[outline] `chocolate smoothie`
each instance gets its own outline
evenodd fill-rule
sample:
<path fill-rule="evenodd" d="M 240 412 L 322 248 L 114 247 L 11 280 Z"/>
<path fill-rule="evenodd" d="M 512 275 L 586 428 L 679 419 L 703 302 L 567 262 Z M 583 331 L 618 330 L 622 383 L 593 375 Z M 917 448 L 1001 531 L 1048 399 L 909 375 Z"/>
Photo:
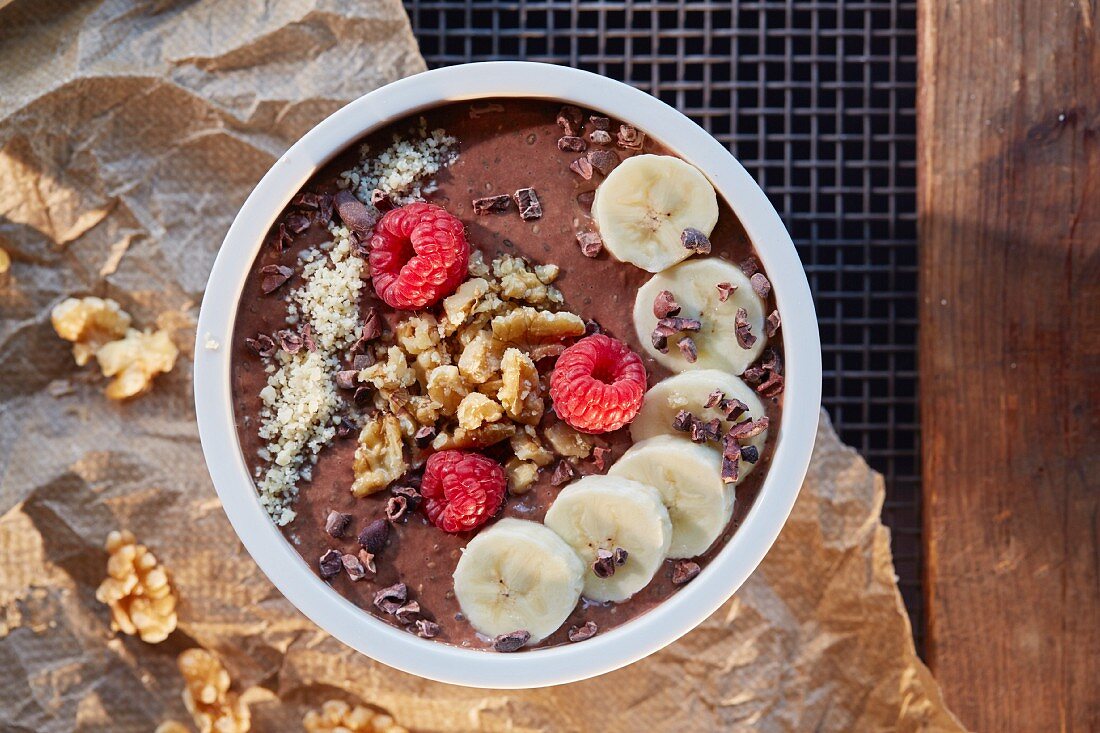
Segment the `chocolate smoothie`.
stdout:
<path fill-rule="evenodd" d="M 396 139 L 424 139 L 422 131 L 445 130 L 436 164 L 404 194 L 375 195 L 380 212 L 417 197 L 443 207 L 465 224 L 468 243 L 488 263 L 504 253 L 561 269 L 553 284 L 565 298 L 560 307 L 582 317 L 590 327 L 625 343 L 642 358 L 651 387 L 670 373 L 649 355 L 634 329 L 635 295 L 652 274 L 578 243 L 577 233 L 595 232 L 590 214 L 594 192 L 605 175 L 573 162 L 587 155 L 562 137 L 583 137 L 587 151 L 606 150 L 623 160 L 639 153 L 675 156 L 675 140 L 657 141 L 643 135 L 622 141 L 619 121 L 607 120 L 608 143 L 594 144 L 589 116 L 601 113 L 583 110 L 583 134 L 568 136 L 559 121 L 560 102 L 496 99 L 442 106 L 376 131 L 323 167 L 279 217 L 247 276 L 237 314 L 232 349 L 234 404 L 240 447 L 258 482 L 273 465 L 268 439 L 259 435 L 265 407 L 263 395 L 274 372 L 271 355 L 281 349 L 308 350 L 315 335 L 301 332 L 301 320 L 288 316 L 288 294 L 305 283 L 303 253 L 314 252 L 333 239 L 329 222 L 342 223 L 332 198 L 347 188 L 371 202 L 346 171 L 368 171 L 363 161 L 391 147 Z M 542 468 L 533 484 L 521 494 L 506 493 L 500 513 L 473 532 L 450 534 L 433 525 L 422 509 L 395 507 L 393 487 L 418 487 L 420 477 L 415 458 L 394 486 L 359 498 L 351 493 L 359 427 L 373 408 L 362 388 L 339 389 L 329 437 L 296 481 L 297 493 L 281 516 L 285 536 L 311 568 L 357 606 L 395 626 L 457 646 L 493 650 L 493 640 L 478 633 L 466 619 L 455 594 L 452 576 L 466 543 L 502 516 L 539 521 L 570 479 L 607 470 L 632 444 L 628 427 L 591 437 L 598 450 L 587 458 L 570 460 L 568 469 L 555 470 L 564 458 Z M 771 428 L 753 472 L 736 484 L 736 503 L 731 522 L 706 553 L 690 560 L 702 568 L 724 547 L 751 508 L 766 476 L 781 423 L 782 335 L 772 333 L 764 356 L 745 372 L 744 379 L 760 393 Z M 694 569 L 685 561 L 668 559 L 644 589 L 618 604 L 581 601 L 559 629 L 533 647 L 570 643 L 569 630 L 593 622 L 601 633 L 638 616 L 673 596 Z M 710 235 L 711 254 L 754 272 L 753 249 L 736 216 L 719 196 L 719 220 Z M 393 330 L 410 313 L 390 308 L 375 295 L 364 262 L 357 306 L 360 323 L 375 313 L 385 325 L 373 348 L 379 352 L 394 343 Z M 514 204 L 504 213 L 475 213 L 474 200 L 534 188 L 542 217 L 522 219 Z M 377 592 L 400 582 L 408 588 L 402 602 L 415 601 L 419 607 L 397 615 L 376 602 Z M 388 529 L 384 547 L 370 556 L 360 553 L 359 532 L 381 518 Z M 330 367 L 328 377 L 378 359 L 378 354 L 354 363 L 349 339 L 332 350 L 340 364 Z M 513 454 L 508 439 L 479 450 L 504 465 Z M 364 573 L 340 566 L 339 556 L 361 557 Z M 353 236 L 353 257 L 363 256 L 370 236 Z M 557 421 L 547 395 L 540 431 Z M 351 515 L 347 527 L 333 531 L 332 512 Z M 537 362 L 545 378 L 554 367 L 551 357 Z M 765 291 L 764 313 L 774 313 L 774 298 Z M 420 459 L 432 450 L 426 433 Z"/>

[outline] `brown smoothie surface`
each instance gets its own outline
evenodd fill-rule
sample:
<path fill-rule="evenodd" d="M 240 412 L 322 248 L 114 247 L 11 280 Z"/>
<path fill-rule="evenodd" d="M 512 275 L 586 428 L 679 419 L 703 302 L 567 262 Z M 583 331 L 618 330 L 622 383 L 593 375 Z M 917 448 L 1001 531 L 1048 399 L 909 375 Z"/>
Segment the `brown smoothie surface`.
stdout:
<path fill-rule="evenodd" d="M 423 197 L 443 207 L 466 225 L 469 244 L 483 253 L 486 263 L 504 252 L 538 263 L 554 263 L 562 269 L 554 284 L 565 297 L 564 308 L 598 324 L 605 333 L 626 343 L 644 360 L 650 387 L 670 373 L 648 356 L 635 334 L 632 314 L 636 291 L 652 274 L 602 253 L 594 259 L 581 254 L 575 233 L 593 229 L 589 215 L 591 195 L 603 178 L 598 172 L 588 181 L 568 168 L 579 154 L 558 150 L 562 130 L 555 121 L 561 103 L 518 99 L 495 99 L 445 105 L 398 122 L 368 136 L 325 166 L 302 188 L 303 192 L 336 193 L 340 173 L 358 164 L 360 144 L 366 142 L 374 152 L 386 148 L 396 135 L 403 136 L 423 115 L 429 129 L 441 128 L 458 140 L 459 157 L 434 177 L 437 187 Z M 376 558 L 377 574 L 354 582 L 343 572 L 328 581 L 339 593 L 390 624 L 402 625 L 372 605 L 375 592 L 400 581 L 407 584 L 409 599 L 418 601 L 424 617 L 440 624 L 437 640 L 465 647 L 491 649 L 491 640 L 481 635 L 463 618 L 451 577 L 463 547 L 477 533 L 449 534 L 435 527 L 420 510 L 391 526 L 388 546 Z M 280 251 L 265 244 L 246 279 L 235 323 L 231 368 L 236 422 L 241 449 L 251 470 L 266 466 L 257 453 L 266 443 L 258 435 L 262 402 L 258 394 L 268 381 L 263 362 L 245 343 L 245 339 L 287 328 L 285 291 L 263 295 L 259 270 L 270 264 L 286 265 L 300 274 L 299 251 L 332 239 L 325 226 L 314 222 Z M 388 489 L 360 499 L 351 494 L 356 434 L 336 439 L 322 451 L 309 481 L 300 481 L 295 518 L 282 531 L 315 573 L 319 559 L 329 548 L 354 555 L 359 549 L 355 535 L 370 522 L 385 515 Z M 535 647 L 567 643 L 567 629 L 594 620 L 601 633 L 640 615 L 673 595 L 680 588 L 671 581 L 675 561 L 667 560 L 650 583 L 626 602 L 601 604 L 583 599 L 560 629 Z M 780 427 L 781 397 L 763 399 L 771 427 L 756 469 L 736 486 L 736 505 L 729 526 L 706 554 L 693 560 L 703 567 L 721 550 L 748 513 L 766 475 Z M 726 202 L 719 196 L 720 218 L 711 236 L 713 255 L 738 263 L 755 254 L 744 230 Z M 525 221 L 516 213 L 474 215 L 472 199 L 534 187 L 543 210 L 542 218 Z M 506 495 L 501 516 L 540 521 L 561 488 L 550 485 L 551 465 L 529 491 L 518 496 Z M 396 312 L 374 297 L 368 280 L 363 280 L 360 314 L 375 306 L 391 326 L 409 314 Z M 325 520 L 332 509 L 354 516 L 343 539 L 335 539 L 325 532 Z M 603 436 L 611 450 L 605 469 L 631 445 L 628 427 Z M 673 149 L 647 137 L 641 152 L 608 145 L 623 158 L 640 152 L 674 155 Z M 501 460 L 509 454 L 507 441 L 484 452 Z M 580 462 L 578 474 L 599 472 L 591 460 Z M 781 355 L 782 341 L 777 334 L 769 343 Z M 356 416 L 358 408 L 347 398 L 345 411 Z M 296 275 L 287 287 L 302 284 Z M 769 296 L 765 313 L 775 308 Z M 619 123 L 612 118 L 612 139 Z"/>

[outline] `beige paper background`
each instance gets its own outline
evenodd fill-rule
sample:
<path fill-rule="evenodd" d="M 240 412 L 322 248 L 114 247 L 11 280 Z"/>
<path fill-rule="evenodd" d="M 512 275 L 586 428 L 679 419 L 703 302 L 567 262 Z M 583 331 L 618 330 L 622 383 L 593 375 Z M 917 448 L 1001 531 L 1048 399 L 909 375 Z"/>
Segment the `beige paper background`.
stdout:
<path fill-rule="evenodd" d="M 405 726 L 434 731 L 730 730 L 793 731 L 960 731 L 916 654 L 895 582 L 887 531 L 880 523 L 883 483 L 853 451 L 840 444 L 824 416 L 811 471 L 790 521 L 760 569 L 720 611 L 679 642 L 633 666 L 588 682 L 531 692 L 479 691 L 430 683 L 386 668 L 347 650 L 297 613 L 258 571 L 229 528 L 205 471 L 195 430 L 188 356 L 144 398 L 122 405 L 107 402 L 94 372 L 74 368 L 66 345 L 51 333 L 49 308 L 71 293 L 117 298 L 143 326 L 168 322 L 189 352 L 193 318 L 213 257 L 238 206 L 279 153 L 324 116 L 374 87 L 424 68 L 399 0 L 368 2 L 50 2 L 20 0 L 0 10 L 0 244 L 11 253 L 14 268 L 0 279 L 0 670 L 0 729 L 16 731 L 150 731 L 164 718 L 186 719 L 173 659 L 181 649 L 200 644 L 218 653 L 253 704 L 255 731 L 297 730 L 303 711 L 335 695 L 388 707 Z M 166 643 L 154 646 L 110 633 L 107 610 L 93 600 L 107 558 L 100 547 L 108 530 L 129 527 L 172 569 L 181 597 L 180 628 Z"/>

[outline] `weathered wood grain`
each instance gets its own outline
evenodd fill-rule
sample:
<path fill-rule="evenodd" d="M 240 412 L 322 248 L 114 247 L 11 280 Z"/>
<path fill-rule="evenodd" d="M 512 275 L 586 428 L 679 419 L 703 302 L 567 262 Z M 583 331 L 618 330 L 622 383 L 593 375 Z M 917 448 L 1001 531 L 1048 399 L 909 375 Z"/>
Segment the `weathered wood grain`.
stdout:
<path fill-rule="evenodd" d="M 1100 275 L 1100 38 L 1096 0 L 922 0 L 920 5 L 919 192 L 921 258 L 921 400 L 929 660 L 950 705 L 966 725 L 980 731 L 1100 731 Z"/>

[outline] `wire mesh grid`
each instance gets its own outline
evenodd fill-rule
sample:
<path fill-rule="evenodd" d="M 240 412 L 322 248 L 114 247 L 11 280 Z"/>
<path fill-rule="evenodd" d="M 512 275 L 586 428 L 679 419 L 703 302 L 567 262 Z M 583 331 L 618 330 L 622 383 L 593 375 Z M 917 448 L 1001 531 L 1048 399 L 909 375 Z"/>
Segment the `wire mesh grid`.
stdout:
<path fill-rule="evenodd" d="M 895 564 L 920 649 L 923 625 L 921 579 L 919 443 L 916 360 L 916 211 L 915 188 L 916 0 L 744 0 L 728 2 L 701 0 L 600 1 L 556 0 L 406 0 L 422 52 L 431 66 L 495 59 L 525 59 L 571 65 L 628 82 L 679 108 L 727 145 L 755 177 L 784 218 L 805 264 L 817 306 L 824 352 L 824 401 L 843 440 L 856 447 L 887 479 L 884 520 L 892 531 Z"/>

